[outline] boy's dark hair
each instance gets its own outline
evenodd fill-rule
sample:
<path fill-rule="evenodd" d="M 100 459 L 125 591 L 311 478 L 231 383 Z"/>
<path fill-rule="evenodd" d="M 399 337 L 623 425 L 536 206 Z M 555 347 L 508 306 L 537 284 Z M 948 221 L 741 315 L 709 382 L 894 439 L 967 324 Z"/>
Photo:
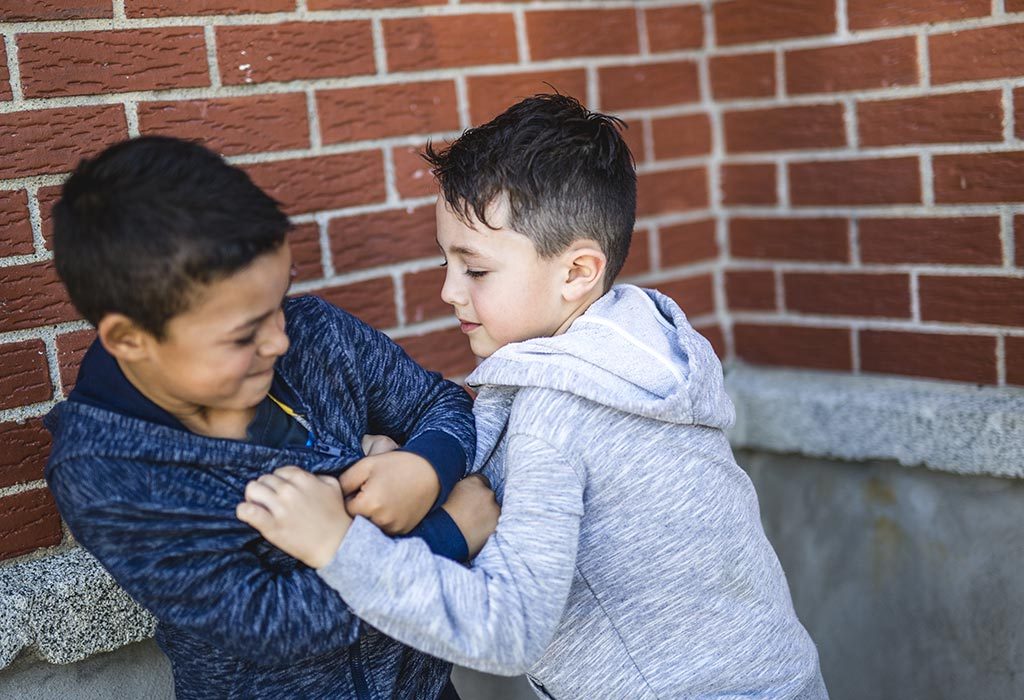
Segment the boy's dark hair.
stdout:
<path fill-rule="evenodd" d="M 611 287 L 627 257 L 635 220 L 636 200 L 636 177 L 632 156 L 619 131 L 625 124 L 619 118 L 589 111 L 574 98 L 558 94 L 540 94 L 517 103 L 489 123 L 467 130 L 447 148 L 437 152 L 429 142 L 424 155 L 440 184 L 445 199 L 457 216 L 468 222 L 474 218 L 493 229 L 486 219 L 486 208 L 499 197 L 507 194 L 509 205 L 509 227 L 530 238 L 541 257 L 553 257 L 581 238 L 595 239 L 607 257 L 605 291 Z"/>
<path fill-rule="evenodd" d="M 291 225 L 275 201 L 256 186 L 245 173 L 198 144 L 167 137 L 141 137 L 112 146 L 94 158 L 83 160 L 63 186 L 62 196 L 55 206 L 54 256 L 57 270 L 77 310 L 95 326 L 106 313 L 122 313 L 160 340 L 168 320 L 190 307 L 196 288 L 235 273 L 262 254 L 277 249 Z"/>

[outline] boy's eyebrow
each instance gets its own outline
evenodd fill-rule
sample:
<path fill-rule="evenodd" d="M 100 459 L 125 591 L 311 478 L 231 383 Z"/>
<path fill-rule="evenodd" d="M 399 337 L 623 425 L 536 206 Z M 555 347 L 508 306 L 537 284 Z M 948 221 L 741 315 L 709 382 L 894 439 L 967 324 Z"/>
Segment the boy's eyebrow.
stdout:
<path fill-rule="evenodd" d="M 461 246 L 453 246 L 448 250 L 451 252 L 466 257 L 470 257 L 483 258 L 487 256 L 473 249 Z M 437 241 L 438 246 L 444 254 L 445 250 L 439 241 Z"/>

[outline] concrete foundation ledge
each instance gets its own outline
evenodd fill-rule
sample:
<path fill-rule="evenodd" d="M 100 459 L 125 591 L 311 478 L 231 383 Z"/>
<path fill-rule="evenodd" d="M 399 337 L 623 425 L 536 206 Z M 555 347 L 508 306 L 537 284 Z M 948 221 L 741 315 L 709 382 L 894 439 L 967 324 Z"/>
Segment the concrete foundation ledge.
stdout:
<path fill-rule="evenodd" d="M 921 465 L 948 472 L 1024 478 L 1024 389 L 969 385 L 960 383 L 787 369 L 771 369 L 735 364 L 726 369 L 726 387 L 737 408 L 737 422 L 729 437 L 735 447 L 856 461 L 891 458 L 906 466 Z"/>
<path fill-rule="evenodd" d="M 46 558 L 20 563 L 0 568 L 0 668 L 7 667 L 18 655 L 33 656 L 54 664 L 65 664 L 151 637 L 155 626 L 154 619 L 122 590 L 96 560 L 82 549 L 76 549 Z"/>

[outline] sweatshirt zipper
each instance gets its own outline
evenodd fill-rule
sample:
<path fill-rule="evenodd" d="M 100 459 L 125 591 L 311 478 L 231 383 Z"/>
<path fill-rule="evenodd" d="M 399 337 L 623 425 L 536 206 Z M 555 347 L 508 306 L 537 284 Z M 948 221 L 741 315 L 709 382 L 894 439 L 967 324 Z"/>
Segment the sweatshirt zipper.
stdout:
<path fill-rule="evenodd" d="M 371 700 L 371 696 L 362 661 L 361 644 L 358 640 L 349 648 L 349 662 L 356 693 L 356 697 L 360 700 Z"/>

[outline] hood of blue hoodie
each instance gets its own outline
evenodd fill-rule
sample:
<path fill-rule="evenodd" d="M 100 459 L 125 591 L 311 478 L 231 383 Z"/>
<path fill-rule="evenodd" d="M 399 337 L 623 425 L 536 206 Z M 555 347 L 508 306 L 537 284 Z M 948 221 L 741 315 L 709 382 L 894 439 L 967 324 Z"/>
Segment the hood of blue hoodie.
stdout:
<path fill-rule="evenodd" d="M 631 285 L 616 285 L 576 320 L 564 334 L 508 344 L 486 359 L 466 380 L 471 386 L 538 387 L 567 392 L 614 409 L 662 421 L 725 429 L 733 424 L 735 411 L 725 391 L 721 365 L 709 342 L 694 330 L 677 304 L 660 292 Z"/>

